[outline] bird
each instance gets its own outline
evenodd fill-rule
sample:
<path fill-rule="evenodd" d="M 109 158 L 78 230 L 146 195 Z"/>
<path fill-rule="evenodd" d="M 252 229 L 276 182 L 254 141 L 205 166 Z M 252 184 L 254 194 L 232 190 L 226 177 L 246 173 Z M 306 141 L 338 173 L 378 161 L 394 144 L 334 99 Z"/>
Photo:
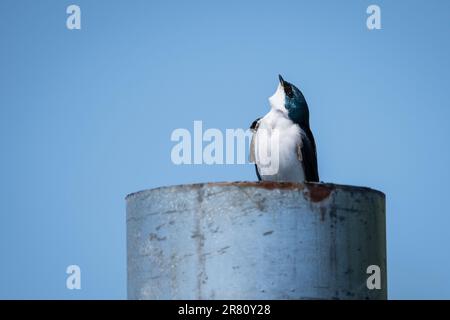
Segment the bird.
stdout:
<path fill-rule="evenodd" d="M 294 85 L 285 80 L 279 75 L 279 83 L 274 94 L 269 98 L 270 110 L 266 115 L 253 121 L 250 127 L 252 134 L 250 146 L 250 162 L 255 163 L 256 173 L 259 181 L 292 182 L 300 183 L 307 182 L 319 182 L 316 145 L 309 121 L 309 108 L 303 93 Z"/>

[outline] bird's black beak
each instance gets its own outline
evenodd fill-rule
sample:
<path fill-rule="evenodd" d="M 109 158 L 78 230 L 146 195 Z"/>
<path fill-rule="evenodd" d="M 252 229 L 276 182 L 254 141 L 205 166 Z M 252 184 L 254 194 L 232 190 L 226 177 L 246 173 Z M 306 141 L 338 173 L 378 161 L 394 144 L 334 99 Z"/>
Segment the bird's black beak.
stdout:
<path fill-rule="evenodd" d="M 284 86 L 284 80 L 280 74 L 279 76 L 279 80 L 281 85 Z"/>

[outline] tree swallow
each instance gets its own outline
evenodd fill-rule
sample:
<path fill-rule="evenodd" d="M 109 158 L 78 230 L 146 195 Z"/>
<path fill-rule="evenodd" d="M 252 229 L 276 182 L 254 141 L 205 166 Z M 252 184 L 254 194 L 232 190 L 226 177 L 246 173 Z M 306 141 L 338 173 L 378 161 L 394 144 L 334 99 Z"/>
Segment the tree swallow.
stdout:
<path fill-rule="evenodd" d="M 259 180 L 286 182 L 319 182 L 316 147 L 314 138 L 309 125 L 309 111 L 307 103 L 301 91 L 292 84 L 286 81 L 279 74 L 279 84 L 276 91 L 269 99 L 271 109 L 265 116 L 254 121 L 250 128 L 253 132 L 250 150 L 250 161 L 255 163 L 256 171 Z"/>

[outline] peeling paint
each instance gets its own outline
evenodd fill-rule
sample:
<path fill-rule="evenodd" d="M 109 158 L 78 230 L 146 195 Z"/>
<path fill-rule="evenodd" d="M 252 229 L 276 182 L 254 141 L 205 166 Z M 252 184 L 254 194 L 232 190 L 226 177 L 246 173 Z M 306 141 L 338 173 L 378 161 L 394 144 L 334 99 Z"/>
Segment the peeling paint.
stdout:
<path fill-rule="evenodd" d="M 166 240 L 166 236 L 161 237 L 154 233 L 150 233 L 149 236 L 149 240 L 152 241 L 156 240 L 158 241 L 162 241 Z"/>

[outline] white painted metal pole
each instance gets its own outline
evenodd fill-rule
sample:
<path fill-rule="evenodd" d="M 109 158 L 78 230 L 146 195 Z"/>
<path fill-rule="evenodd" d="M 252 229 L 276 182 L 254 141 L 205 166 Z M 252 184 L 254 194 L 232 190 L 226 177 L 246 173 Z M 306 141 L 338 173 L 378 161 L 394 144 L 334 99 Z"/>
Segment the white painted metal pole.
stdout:
<path fill-rule="evenodd" d="M 309 184 L 237 182 L 184 185 L 159 188 L 130 194 L 127 198 L 128 299 L 387 299 L 385 213 L 385 197 L 383 193 L 367 188 L 329 184 Z M 367 284 L 367 268 L 372 265 L 380 267 L 381 289 L 368 289 Z"/>

